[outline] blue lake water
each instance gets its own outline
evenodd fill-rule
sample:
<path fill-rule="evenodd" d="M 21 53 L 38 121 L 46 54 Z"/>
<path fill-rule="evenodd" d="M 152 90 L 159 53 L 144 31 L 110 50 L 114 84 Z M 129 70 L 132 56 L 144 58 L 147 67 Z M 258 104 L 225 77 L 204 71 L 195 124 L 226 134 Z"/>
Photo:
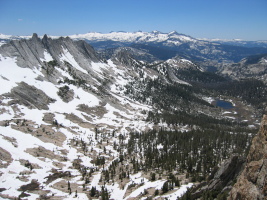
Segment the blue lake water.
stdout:
<path fill-rule="evenodd" d="M 221 100 L 217 100 L 216 102 L 216 106 L 226 109 L 230 109 L 234 107 L 232 103 L 227 101 Z"/>

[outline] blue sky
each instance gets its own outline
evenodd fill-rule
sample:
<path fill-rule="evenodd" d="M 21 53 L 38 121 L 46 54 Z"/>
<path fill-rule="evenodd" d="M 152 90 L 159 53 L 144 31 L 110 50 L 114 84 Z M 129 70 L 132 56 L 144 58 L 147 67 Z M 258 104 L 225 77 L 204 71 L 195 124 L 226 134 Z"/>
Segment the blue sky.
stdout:
<path fill-rule="evenodd" d="M 256 40 L 267 40 L 267 0 L 0 0 L 0 33 L 12 35 L 31 35 L 35 32 L 40 35 L 46 34 L 51 35 L 60 35 L 64 36 L 78 33 L 97 32 L 107 33 L 113 31 L 124 31 L 133 32 L 138 30 L 149 32 L 155 30 L 166 32 L 175 31 L 189 35 L 196 38 L 210 38 L 233 39 Z"/>

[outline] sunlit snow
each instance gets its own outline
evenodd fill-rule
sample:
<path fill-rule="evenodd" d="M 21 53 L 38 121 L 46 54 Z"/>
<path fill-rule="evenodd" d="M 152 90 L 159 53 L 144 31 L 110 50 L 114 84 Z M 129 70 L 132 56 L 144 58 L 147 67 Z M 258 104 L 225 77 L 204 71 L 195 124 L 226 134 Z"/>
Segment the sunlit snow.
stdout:
<path fill-rule="evenodd" d="M 68 62 L 74 67 L 78 70 L 84 73 L 87 73 L 87 71 L 81 67 L 79 65 L 74 58 L 70 53 L 68 50 L 63 47 L 61 48 L 63 48 L 63 52 L 65 52 L 61 55 L 60 59 L 62 62 L 66 61 Z"/>

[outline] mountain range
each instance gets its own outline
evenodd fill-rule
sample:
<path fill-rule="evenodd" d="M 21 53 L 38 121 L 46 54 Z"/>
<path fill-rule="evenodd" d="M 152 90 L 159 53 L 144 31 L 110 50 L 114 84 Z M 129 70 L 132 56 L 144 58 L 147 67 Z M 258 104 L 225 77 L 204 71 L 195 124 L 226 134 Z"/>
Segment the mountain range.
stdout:
<path fill-rule="evenodd" d="M 118 33 L 103 34 L 93 33 L 64 37 L 49 37 L 45 35 L 40 38 L 36 33 L 29 37 L 5 37 L 1 34 L 0 59 L 0 87 L 0 197 L 6 199 L 162 199 L 187 198 L 182 194 L 194 196 L 185 191 L 194 185 L 208 181 L 214 181 L 218 174 L 226 174 L 221 171 L 231 170 L 234 162 L 240 163 L 231 176 L 221 181 L 218 187 L 208 187 L 200 189 L 202 197 L 210 191 L 219 198 L 215 191 L 219 190 L 228 195 L 235 179 L 241 172 L 245 157 L 249 150 L 252 138 L 258 130 L 260 119 L 265 110 L 267 93 L 265 80 L 266 54 L 243 58 L 255 52 L 265 53 L 266 47 L 257 48 L 237 47 L 199 40 L 174 32 L 167 34 L 156 32 Z M 239 63 L 235 63 L 231 56 L 235 57 L 233 51 L 243 59 Z M 215 63 L 216 73 L 207 70 L 208 64 Z M 232 108 L 228 109 L 218 103 L 230 103 Z"/>
<path fill-rule="evenodd" d="M 105 50 L 120 47 L 132 47 L 143 50 L 151 54 L 156 58 L 165 60 L 174 57 L 174 55 L 182 56 L 188 59 L 197 61 L 202 63 L 202 65 L 209 66 L 211 62 L 215 63 L 230 62 L 237 62 L 246 57 L 251 55 L 267 53 L 267 41 L 261 41 L 223 40 L 213 40 L 197 39 L 187 35 L 178 33 L 175 31 L 168 33 L 163 33 L 158 31 L 146 32 L 138 31 L 140 32 L 118 32 L 102 33 L 92 32 L 85 34 L 70 35 L 69 38 L 76 40 L 83 40 L 87 42 L 97 50 Z M 4 35 L 0 35 L 0 40 L 2 43 L 11 39 L 26 39 L 31 36 L 16 36 Z M 58 36 L 49 36 L 52 38 L 58 38 Z"/>

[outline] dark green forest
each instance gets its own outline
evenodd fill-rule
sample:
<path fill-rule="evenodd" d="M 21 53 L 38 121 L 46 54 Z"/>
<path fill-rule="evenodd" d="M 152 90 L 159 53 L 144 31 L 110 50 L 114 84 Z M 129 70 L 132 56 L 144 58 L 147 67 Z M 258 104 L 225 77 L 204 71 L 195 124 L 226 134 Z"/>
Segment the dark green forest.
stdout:
<path fill-rule="evenodd" d="M 125 94 L 137 101 L 151 105 L 154 110 L 147 112 L 146 122 L 158 125 L 158 129 L 142 132 L 131 132 L 130 136 L 127 143 L 122 142 L 117 146 L 121 154 L 121 159 L 117 163 L 130 163 L 128 169 L 121 167 L 120 179 L 127 178 L 127 174 L 134 172 L 143 171 L 151 173 L 150 180 L 156 180 L 161 178 L 165 174 L 172 174 L 174 178 L 168 178 L 168 184 L 158 193 L 163 193 L 179 183 L 178 174 L 185 174 L 188 179 L 193 182 L 198 182 L 207 181 L 212 173 L 218 169 L 222 162 L 228 159 L 233 155 L 246 156 L 250 147 L 251 141 L 257 130 L 248 127 L 247 123 L 232 119 L 228 119 L 221 116 L 210 115 L 209 113 L 217 112 L 218 108 L 203 100 L 202 96 L 223 96 L 229 99 L 235 98 L 247 105 L 250 105 L 259 110 L 263 109 L 267 99 L 267 92 L 265 84 L 261 81 L 256 79 L 230 80 L 210 72 L 204 72 L 185 70 L 180 74 L 184 80 L 189 82 L 193 86 L 175 83 L 170 80 L 154 79 L 136 79 L 126 86 Z M 219 199 L 225 199 L 225 194 L 220 194 L 220 191 L 214 191 L 203 194 L 203 199 L 211 199 L 216 197 Z M 116 174 L 115 167 L 111 167 L 108 174 Z M 188 193 L 181 199 L 190 199 L 190 193 Z"/>

